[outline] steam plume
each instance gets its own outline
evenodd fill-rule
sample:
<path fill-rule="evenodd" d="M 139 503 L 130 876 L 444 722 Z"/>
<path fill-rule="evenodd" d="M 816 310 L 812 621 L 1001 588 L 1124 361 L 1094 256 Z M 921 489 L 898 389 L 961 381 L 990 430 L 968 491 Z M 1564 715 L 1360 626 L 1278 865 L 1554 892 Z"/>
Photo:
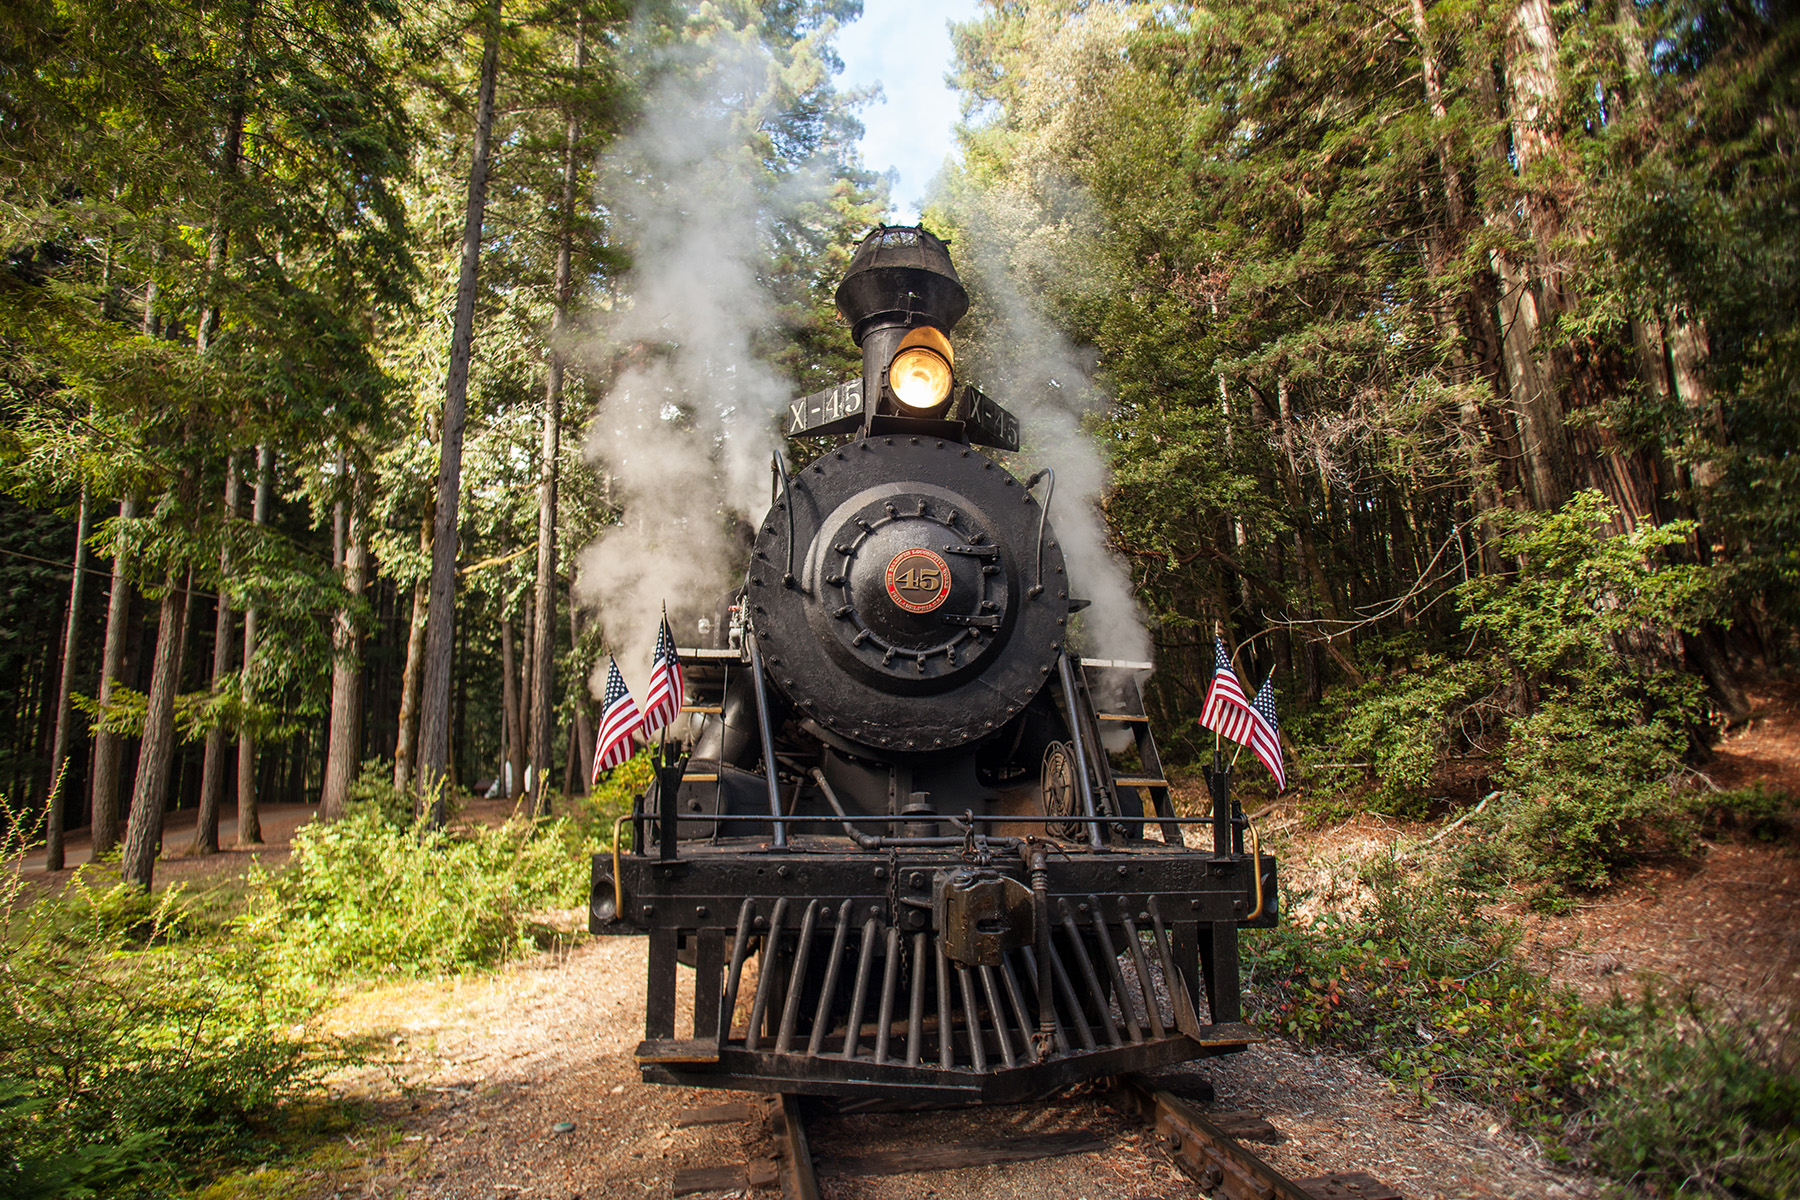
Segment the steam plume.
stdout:
<path fill-rule="evenodd" d="M 996 185 L 978 192 L 960 192 L 950 199 L 960 237 L 953 249 L 959 271 L 973 292 L 969 350 L 959 349 L 959 369 L 966 360 L 974 379 L 1021 419 L 1025 457 L 1056 470 L 1056 486 L 1050 516 L 1069 566 L 1073 595 L 1094 603 L 1078 617 L 1074 640 L 1077 651 L 1092 657 L 1151 661 L 1152 647 L 1125 563 L 1111 547 L 1099 503 L 1108 481 L 1107 461 L 1083 427 L 1083 417 L 1104 412 L 1111 402 L 1093 382 L 1093 359 L 1076 348 L 1048 322 L 1037 299 L 1049 289 L 1022 283 L 1031 279 L 1070 278 L 1066 265 L 1053 261 L 1059 243 L 1042 235 L 1047 226 L 1031 201 Z"/>
<path fill-rule="evenodd" d="M 773 302 L 757 278 L 757 255 L 767 243 L 767 224 L 775 210 L 819 184 L 805 177 L 788 181 L 789 196 L 768 193 L 768 176 L 752 150 L 775 64 L 753 33 L 729 30 L 681 47 L 657 51 L 648 67 L 662 77 L 636 131 L 609 154 L 606 199 L 635 248 L 629 302 L 594 349 L 602 367 L 619 371 L 589 426 L 587 456 L 609 473 L 613 501 L 623 507 L 624 520 L 580 553 L 576 599 L 598 611 L 604 632 L 631 681 L 643 678 L 653 646 L 656 614 L 666 600 L 678 641 L 691 645 L 695 617 L 708 614 L 744 568 L 740 520 L 759 520 L 768 503 L 768 464 L 776 443 L 774 414 L 785 405 L 790 388 L 752 351 L 752 334 L 773 319 Z"/>

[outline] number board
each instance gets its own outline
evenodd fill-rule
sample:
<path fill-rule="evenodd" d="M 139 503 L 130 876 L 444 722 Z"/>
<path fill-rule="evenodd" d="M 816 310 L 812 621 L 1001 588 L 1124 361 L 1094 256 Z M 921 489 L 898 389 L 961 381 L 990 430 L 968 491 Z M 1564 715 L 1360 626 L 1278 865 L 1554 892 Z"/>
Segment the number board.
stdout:
<path fill-rule="evenodd" d="M 1018 418 L 972 385 L 965 388 L 963 405 L 970 441 L 1008 451 L 1017 451 L 1020 446 L 1020 430 Z"/>
<path fill-rule="evenodd" d="M 859 424 L 863 410 L 863 382 L 858 378 L 792 401 L 790 405 L 787 436 L 848 432 Z"/>

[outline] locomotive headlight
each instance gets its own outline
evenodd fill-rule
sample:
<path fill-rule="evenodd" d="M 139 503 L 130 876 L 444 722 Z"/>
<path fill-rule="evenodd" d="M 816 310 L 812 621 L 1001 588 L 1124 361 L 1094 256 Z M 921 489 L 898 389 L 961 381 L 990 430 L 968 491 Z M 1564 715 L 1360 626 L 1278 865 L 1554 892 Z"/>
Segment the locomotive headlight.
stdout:
<path fill-rule="evenodd" d="M 888 385 L 895 398 L 906 408 L 921 414 L 940 407 L 949 399 L 954 383 L 954 353 L 947 337 L 935 327 L 924 325 L 913 329 L 901 339 L 888 366 Z"/>
<path fill-rule="evenodd" d="M 949 397 L 953 378 L 951 365 L 934 350 L 922 345 L 902 350 L 892 361 L 889 368 L 889 383 L 897 399 L 910 408 L 923 410 L 938 407 Z"/>

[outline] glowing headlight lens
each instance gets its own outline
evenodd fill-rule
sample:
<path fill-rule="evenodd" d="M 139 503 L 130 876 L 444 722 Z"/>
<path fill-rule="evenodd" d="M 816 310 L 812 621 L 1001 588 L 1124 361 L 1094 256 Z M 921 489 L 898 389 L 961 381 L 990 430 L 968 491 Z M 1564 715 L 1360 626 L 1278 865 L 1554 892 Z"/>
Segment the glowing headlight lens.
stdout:
<path fill-rule="evenodd" d="M 889 382 L 896 396 L 903 404 L 916 409 L 928 409 L 938 406 L 949 396 L 952 385 L 952 370 L 948 362 L 932 349 L 916 346 L 901 351 L 892 361 L 889 368 Z"/>

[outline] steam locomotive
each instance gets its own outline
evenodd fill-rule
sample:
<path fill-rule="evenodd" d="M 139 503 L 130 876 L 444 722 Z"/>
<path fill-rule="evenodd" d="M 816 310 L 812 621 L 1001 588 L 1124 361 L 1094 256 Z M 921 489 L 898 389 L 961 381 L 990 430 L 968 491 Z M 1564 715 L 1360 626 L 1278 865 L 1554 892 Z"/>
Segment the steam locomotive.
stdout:
<path fill-rule="evenodd" d="M 682 649 L 688 734 L 661 750 L 653 782 L 626 818 L 636 836 L 593 860 L 589 927 L 596 933 L 648 933 L 646 1029 L 636 1054 L 644 1079 L 668 1084 L 920 1101 L 1020 1101 L 1086 1079 L 1240 1050 L 1256 1036 L 1240 1019 L 1238 929 L 1275 923 L 1277 876 L 1215 761 L 1210 816 L 1182 818 L 1173 808 L 1142 697 L 1150 663 L 1075 657 L 1067 644 L 1071 615 L 1080 609 L 1052 523 L 1053 471 L 1017 478 L 981 448 L 1019 449 L 1017 418 L 957 375 L 949 334 L 970 304 L 943 242 L 921 227 L 880 227 L 863 240 L 835 297 L 863 355 L 862 377 L 792 402 L 787 433 L 847 439 L 791 473 L 775 458 L 774 495 L 717 646 Z"/>

